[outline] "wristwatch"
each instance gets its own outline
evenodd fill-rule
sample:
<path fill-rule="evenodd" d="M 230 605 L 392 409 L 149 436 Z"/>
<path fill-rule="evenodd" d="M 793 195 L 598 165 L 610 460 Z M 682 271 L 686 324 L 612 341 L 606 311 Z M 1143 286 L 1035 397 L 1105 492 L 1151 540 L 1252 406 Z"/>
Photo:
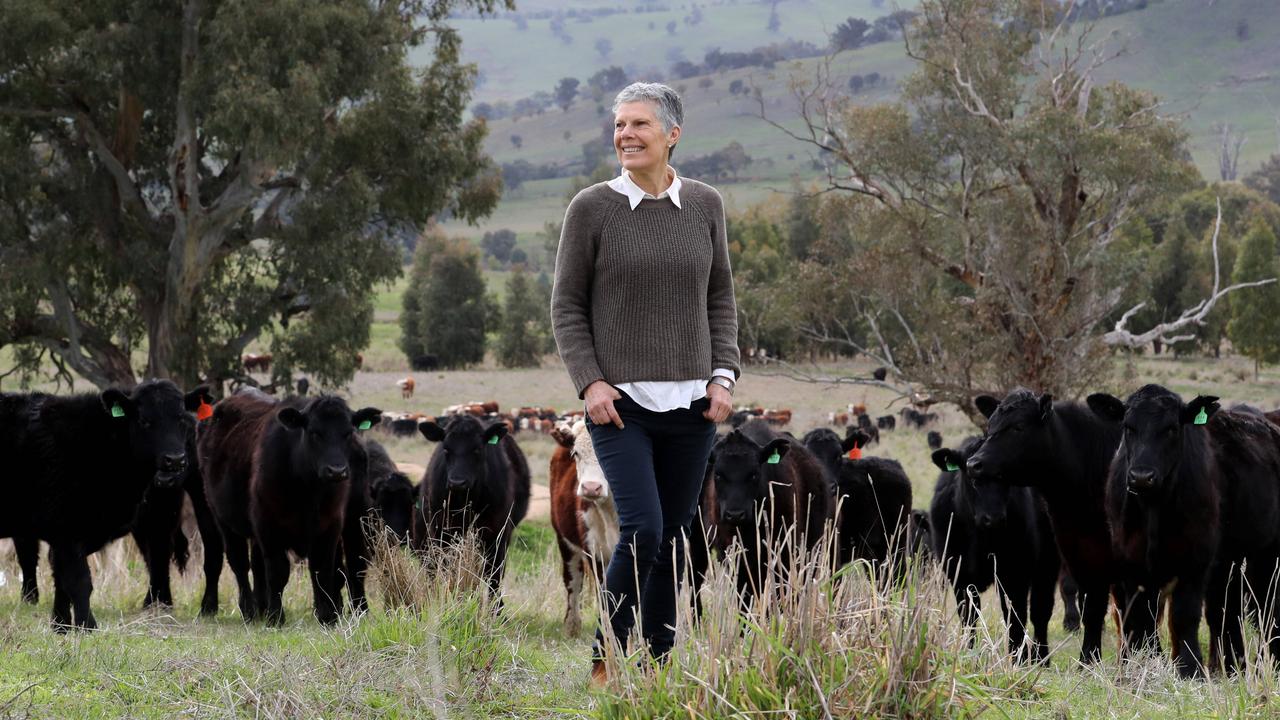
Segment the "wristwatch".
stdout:
<path fill-rule="evenodd" d="M 734 392 L 735 382 L 725 377 L 717 375 L 712 377 L 708 382 L 708 385 L 714 384 L 725 388 L 729 393 L 732 396 Z"/>

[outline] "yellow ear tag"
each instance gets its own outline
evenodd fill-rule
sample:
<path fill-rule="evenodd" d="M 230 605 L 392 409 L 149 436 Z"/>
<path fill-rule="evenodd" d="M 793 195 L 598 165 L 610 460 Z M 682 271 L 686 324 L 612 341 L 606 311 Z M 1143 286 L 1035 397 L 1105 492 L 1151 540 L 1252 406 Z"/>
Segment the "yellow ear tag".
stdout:
<path fill-rule="evenodd" d="M 117 403 L 112 405 L 110 412 L 112 417 L 117 418 L 125 417 L 126 414 L 121 405 Z"/>
<path fill-rule="evenodd" d="M 774 465 L 779 464 L 781 457 L 780 453 L 775 450 L 769 457 L 766 462 L 769 464 Z"/>
<path fill-rule="evenodd" d="M 1193 425 L 1203 425 L 1207 424 L 1208 418 L 1207 411 L 1202 407 L 1195 417 L 1193 421 Z"/>
<path fill-rule="evenodd" d="M 496 445 L 500 442 L 500 437 L 495 435 L 487 441 L 489 445 Z"/>
<path fill-rule="evenodd" d="M 358 430 L 364 431 L 365 430 L 369 430 L 372 426 L 372 422 L 369 420 L 364 420 L 357 426 Z"/>
<path fill-rule="evenodd" d="M 946 462 L 946 470 L 949 472 L 956 472 L 960 470 L 959 466 L 951 462 Z"/>

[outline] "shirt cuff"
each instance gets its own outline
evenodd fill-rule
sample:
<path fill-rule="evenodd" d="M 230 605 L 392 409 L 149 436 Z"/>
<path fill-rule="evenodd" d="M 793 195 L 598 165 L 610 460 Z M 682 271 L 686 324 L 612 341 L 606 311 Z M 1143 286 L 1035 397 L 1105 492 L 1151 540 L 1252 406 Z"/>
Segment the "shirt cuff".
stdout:
<path fill-rule="evenodd" d="M 712 372 L 712 377 L 724 377 L 732 382 L 736 382 L 735 376 L 732 370 L 723 368 L 717 368 Z"/>

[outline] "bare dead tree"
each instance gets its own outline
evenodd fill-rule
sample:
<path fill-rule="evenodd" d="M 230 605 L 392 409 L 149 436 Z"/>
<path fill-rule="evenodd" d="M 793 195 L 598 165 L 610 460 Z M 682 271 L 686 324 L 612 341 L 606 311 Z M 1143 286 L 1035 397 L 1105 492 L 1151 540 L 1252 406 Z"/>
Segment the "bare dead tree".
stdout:
<path fill-rule="evenodd" d="M 1220 145 L 1219 160 L 1220 176 L 1223 181 L 1235 181 L 1238 176 L 1238 164 L 1240 152 L 1243 146 L 1248 140 L 1247 136 L 1237 132 L 1231 123 L 1222 123 L 1215 126 L 1220 135 Z"/>

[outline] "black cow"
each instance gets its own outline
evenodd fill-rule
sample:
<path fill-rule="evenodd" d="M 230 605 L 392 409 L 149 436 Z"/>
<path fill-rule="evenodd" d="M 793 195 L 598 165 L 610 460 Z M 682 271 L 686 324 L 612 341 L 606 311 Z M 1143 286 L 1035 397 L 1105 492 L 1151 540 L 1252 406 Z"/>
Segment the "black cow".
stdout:
<path fill-rule="evenodd" d="M 891 415 L 878 417 L 876 420 L 877 429 L 893 431 L 896 427 L 896 418 Z"/>
<path fill-rule="evenodd" d="M 1118 578 L 1104 506 L 1105 486 L 1112 457 L 1121 440 L 1120 424 L 1101 419 L 1081 404 L 1053 402 L 1051 395 L 1037 395 L 1019 387 L 1001 401 L 989 396 L 979 396 L 974 403 L 988 419 L 987 433 L 981 447 L 969 458 L 965 469 L 972 477 L 1036 488 L 1046 504 L 1061 557 L 1083 594 L 1081 662 L 1093 662 L 1101 659 L 1101 638 L 1112 584 Z"/>
<path fill-rule="evenodd" d="M 790 552 L 797 544 L 811 550 L 821 538 L 827 521 L 831 519 L 834 508 L 834 493 L 822 465 L 799 443 L 775 431 L 762 421 L 753 420 L 730 432 L 716 443 L 710 458 L 701 517 L 708 530 L 708 542 L 722 557 L 736 539 L 743 546 L 736 583 L 744 607 L 763 585 L 765 573 L 772 567 L 786 570 L 790 565 Z M 704 570 L 698 566 L 698 553 L 694 551 L 694 592 L 696 597 Z M 793 540 L 783 540 L 793 532 Z"/>
<path fill-rule="evenodd" d="M 341 586 L 334 568 L 352 483 L 363 483 L 367 457 L 355 432 L 380 421 L 380 411 L 369 407 L 353 413 L 340 397 L 321 395 L 309 400 L 299 398 L 282 403 L 255 393 L 237 395 L 219 402 L 208 426 L 202 430 L 198 442 L 208 498 L 224 538 L 227 557 L 239 585 L 241 615 L 248 621 L 263 613 L 269 622 L 281 625 L 285 620 L 280 598 L 290 574 L 289 552 L 308 559 L 317 619 L 326 624 L 335 622 L 341 606 Z M 251 544 L 253 583 L 249 582 Z"/>
<path fill-rule="evenodd" d="M 439 444 L 431 457 L 420 485 L 421 509 L 415 513 L 411 533 L 413 547 L 423 554 L 442 542 L 451 542 L 467 532 L 475 532 L 484 557 L 484 572 L 493 598 L 501 605 L 501 585 L 508 548 L 516 527 L 527 514 L 530 496 L 530 472 L 526 458 L 502 420 L 488 422 L 469 415 L 451 417 L 444 428 L 434 422 L 421 422 L 420 431 L 428 440 Z"/>
<path fill-rule="evenodd" d="M 369 550 L 369 532 L 377 526 L 369 526 L 371 521 L 380 521 L 396 542 L 407 542 L 414 500 L 414 488 L 406 476 L 400 472 L 382 445 L 366 438 L 363 443 L 366 469 L 354 475 L 355 481 L 351 483 L 342 536 L 342 553 L 339 559 L 353 609 L 360 613 L 368 609 L 364 581 L 368 562 L 372 559 Z"/>
<path fill-rule="evenodd" d="M 1280 543 L 1280 431 L 1252 409 L 1220 411 L 1216 396 L 1200 396 L 1185 404 L 1179 395 L 1157 385 L 1146 385 L 1123 402 L 1107 394 L 1089 396 L 1090 408 L 1106 418 L 1124 422 L 1124 439 L 1114 458 L 1108 488 L 1108 512 L 1116 554 L 1123 564 L 1128 587 L 1169 588 L 1169 626 L 1175 666 L 1183 678 L 1199 675 L 1202 664 L 1198 633 L 1202 601 L 1210 627 L 1211 665 L 1217 666 L 1216 650 L 1221 646 L 1227 670 L 1235 670 L 1243 660 L 1240 621 L 1242 609 L 1255 616 L 1274 654 L 1280 647 L 1272 602 Z M 1255 593 L 1251 607 L 1241 608 L 1241 596 Z M 1154 626 L 1154 615 L 1138 619 Z"/>
<path fill-rule="evenodd" d="M 918 543 L 912 535 L 913 525 L 911 521 L 912 496 L 911 483 L 901 464 L 890 458 L 864 457 L 856 460 L 845 459 L 841 462 L 837 485 L 839 504 L 835 521 L 838 537 L 838 559 L 842 565 L 856 559 L 866 560 L 874 565 L 882 564 L 892 556 L 895 560 L 895 577 L 901 577 L 906 568 L 905 554 Z"/>
<path fill-rule="evenodd" d="M 932 450 L 938 450 L 942 448 L 943 440 L 941 433 L 934 431 L 929 431 L 926 438 L 928 447 Z"/>
<path fill-rule="evenodd" d="M 850 435 L 842 440 L 836 432 L 828 428 L 817 428 L 806 433 L 801 441 L 814 458 L 820 462 L 827 474 L 828 481 L 831 491 L 835 492 L 840 470 L 840 462 L 845 456 L 858 442 L 858 437 Z"/>
<path fill-rule="evenodd" d="M 439 369 L 439 360 L 437 355 L 428 354 L 414 356 L 411 360 L 411 368 L 416 371 L 430 371 Z"/>
<path fill-rule="evenodd" d="M 970 633 L 977 620 L 980 607 L 979 594 L 995 583 L 1008 630 L 1008 652 L 1020 661 L 1031 659 L 1044 660 L 1048 658 L 1048 624 L 1052 614 L 1060 562 L 1047 515 L 1031 488 L 1010 486 L 970 476 L 964 465 L 981 444 L 981 438 L 969 438 L 957 449 L 941 448 L 931 454 L 940 471 L 930 509 L 935 557 L 941 560 L 954 589 L 959 616 Z M 1025 642 L 1028 620 L 1035 628 L 1029 651 Z"/>
<path fill-rule="evenodd" d="M 408 543 L 416 492 L 414 485 L 406 475 L 400 471 L 382 446 L 370 440 L 367 444 L 369 455 L 369 468 L 368 485 L 372 502 L 371 507 L 378 515 L 388 530 L 402 543 Z"/>
<path fill-rule="evenodd" d="M 36 540 L 48 542 L 54 578 L 53 628 L 60 633 L 74 627 L 91 630 L 97 626 L 90 607 L 92 584 L 86 556 L 127 533 L 134 524 L 140 503 L 149 488 L 178 488 L 187 469 L 186 441 L 194 423 L 193 412 L 208 389 L 203 387 L 185 397 L 172 382 L 160 380 L 140 384 L 128 393 L 114 388 L 101 393 L 61 397 L 40 394 L 0 395 L 0 451 L 6 459 L 6 473 L 0 477 L 0 537 L 23 538 L 23 555 L 29 555 Z"/>

